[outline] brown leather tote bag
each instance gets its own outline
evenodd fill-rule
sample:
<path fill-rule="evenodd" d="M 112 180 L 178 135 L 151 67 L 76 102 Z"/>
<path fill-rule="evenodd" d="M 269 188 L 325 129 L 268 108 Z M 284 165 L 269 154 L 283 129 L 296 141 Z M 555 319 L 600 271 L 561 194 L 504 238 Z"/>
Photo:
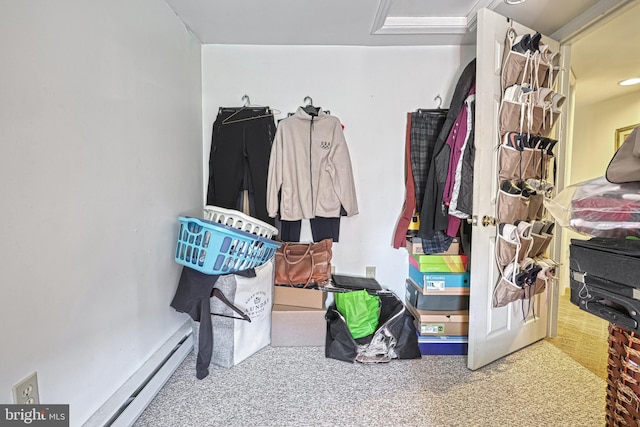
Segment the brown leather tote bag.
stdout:
<path fill-rule="evenodd" d="M 274 283 L 277 285 L 303 285 L 304 289 L 308 287 L 310 283 L 315 283 L 319 286 L 324 286 L 329 282 L 331 275 L 332 239 L 325 239 L 317 243 L 309 243 L 309 244 L 285 242 L 281 247 L 277 249 L 275 256 L 275 276 Z"/>

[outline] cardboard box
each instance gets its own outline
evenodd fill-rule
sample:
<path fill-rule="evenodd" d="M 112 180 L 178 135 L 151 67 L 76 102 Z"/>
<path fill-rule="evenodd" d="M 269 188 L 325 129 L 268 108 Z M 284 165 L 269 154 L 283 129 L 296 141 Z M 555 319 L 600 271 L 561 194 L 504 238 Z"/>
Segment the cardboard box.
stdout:
<path fill-rule="evenodd" d="M 274 304 L 310 308 L 321 309 L 325 309 L 326 292 L 316 289 L 307 289 L 276 285 L 274 287 Z"/>
<path fill-rule="evenodd" d="M 327 324 L 325 317 L 325 310 L 292 306 L 274 305 L 272 312 L 271 347 L 278 347 L 317 346 L 325 346 L 325 340 Z"/>
<path fill-rule="evenodd" d="M 412 313 L 415 319 L 416 329 L 420 335 L 447 336 L 464 336 L 468 335 L 469 319 L 469 314 L 468 310 L 445 311 L 419 310 L 410 304 L 406 304 L 407 309 Z"/>
<path fill-rule="evenodd" d="M 468 337 L 464 336 L 454 337 L 456 336 L 422 336 L 418 335 L 418 345 L 422 355 L 464 355 L 468 354 Z"/>
<path fill-rule="evenodd" d="M 432 272 L 422 273 L 413 265 L 409 263 L 409 278 L 420 287 L 423 294 L 446 295 L 469 295 L 470 291 L 470 275 L 468 272 L 462 273 L 440 273 Z"/>
<path fill-rule="evenodd" d="M 435 310 L 444 311 L 469 310 L 469 295 L 434 295 L 432 294 L 424 295 L 418 285 L 409 278 L 406 281 L 406 301 L 411 304 L 416 308 L 420 310 Z"/>
<path fill-rule="evenodd" d="M 413 255 L 419 255 L 424 254 L 422 243 L 422 239 L 418 237 L 407 237 L 406 247 L 409 253 Z M 448 250 L 440 254 L 443 255 L 458 255 L 460 252 L 460 246 L 458 238 L 454 238 L 454 239 Z"/>
<path fill-rule="evenodd" d="M 468 259 L 468 255 L 409 255 L 409 262 L 421 272 L 454 272 L 461 273 L 467 271 Z"/>

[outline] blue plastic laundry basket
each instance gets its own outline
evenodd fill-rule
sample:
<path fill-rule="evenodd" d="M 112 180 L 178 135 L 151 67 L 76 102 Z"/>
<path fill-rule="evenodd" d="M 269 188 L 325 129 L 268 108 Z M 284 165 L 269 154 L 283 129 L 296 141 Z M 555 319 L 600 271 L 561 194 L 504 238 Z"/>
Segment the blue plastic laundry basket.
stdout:
<path fill-rule="evenodd" d="M 175 258 L 176 262 L 206 274 L 215 275 L 229 274 L 262 265 L 274 256 L 277 249 L 281 243 L 222 224 L 191 217 L 182 217 L 178 218 L 180 225 Z"/>

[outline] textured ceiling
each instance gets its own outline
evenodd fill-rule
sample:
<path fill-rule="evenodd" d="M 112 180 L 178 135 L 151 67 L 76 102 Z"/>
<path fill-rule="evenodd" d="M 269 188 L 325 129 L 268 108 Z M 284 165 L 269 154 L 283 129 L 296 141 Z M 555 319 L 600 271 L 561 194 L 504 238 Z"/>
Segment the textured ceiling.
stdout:
<path fill-rule="evenodd" d="M 301 45 L 360 45 L 364 46 L 407 45 L 431 45 L 475 43 L 468 30 L 473 31 L 476 11 L 483 6 L 489 8 L 549 35 L 596 4 L 599 0 L 530 0 L 520 5 L 510 6 L 502 0 L 319 0 L 233 0 L 166 0 L 177 14 L 204 44 Z M 624 0 L 603 0 L 613 4 Z"/>
<path fill-rule="evenodd" d="M 165 0 L 203 44 L 294 45 L 399 46 L 446 45 L 475 44 L 476 13 L 479 8 L 486 7 L 560 41 L 572 43 L 572 69 L 580 85 L 580 102 L 592 102 L 640 90 L 640 85 L 623 88 L 615 84 L 621 79 L 640 76 L 640 42 L 634 31 L 640 18 L 640 0 L 529 0 L 522 4 L 511 6 L 499 0 L 271 0 Z M 595 21 L 608 22 L 598 30 L 590 30 Z M 579 39 L 571 39 L 571 35 L 583 31 Z"/>

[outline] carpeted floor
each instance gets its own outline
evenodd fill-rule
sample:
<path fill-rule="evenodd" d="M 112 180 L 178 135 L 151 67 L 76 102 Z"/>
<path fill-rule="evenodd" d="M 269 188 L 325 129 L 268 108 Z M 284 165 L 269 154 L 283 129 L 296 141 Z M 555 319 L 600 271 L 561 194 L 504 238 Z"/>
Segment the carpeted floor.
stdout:
<path fill-rule="evenodd" d="M 375 365 L 352 364 L 325 358 L 323 347 L 266 348 L 231 369 L 211 367 L 209 376 L 201 381 L 195 378 L 195 358 L 192 353 L 178 369 L 136 423 L 135 427 L 190 426 L 491 426 L 604 426 L 605 382 L 554 346 L 543 340 L 476 371 L 467 370 L 465 356 L 426 356 L 418 360 L 395 360 L 387 364 Z"/>

